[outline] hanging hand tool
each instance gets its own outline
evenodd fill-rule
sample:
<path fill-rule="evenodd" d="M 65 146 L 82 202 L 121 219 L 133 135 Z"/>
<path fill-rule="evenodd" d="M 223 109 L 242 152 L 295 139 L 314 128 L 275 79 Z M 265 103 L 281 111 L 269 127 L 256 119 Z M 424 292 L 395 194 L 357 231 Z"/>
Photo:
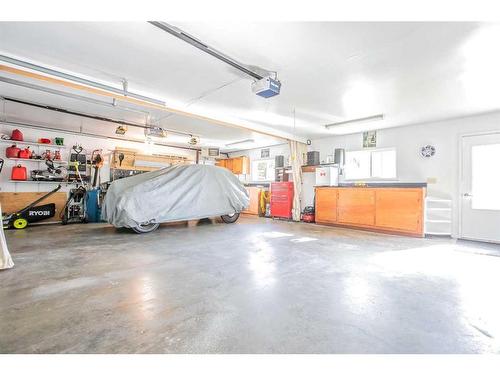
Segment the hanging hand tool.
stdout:
<path fill-rule="evenodd" d="M 102 151 L 103 150 L 99 149 L 93 151 L 91 156 L 92 162 L 94 169 L 94 176 L 92 184 L 92 187 L 96 187 L 98 178 L 99 176 L 99 169 L 103 166 L 104 162 L 104 160 L 101 155 Z"/>

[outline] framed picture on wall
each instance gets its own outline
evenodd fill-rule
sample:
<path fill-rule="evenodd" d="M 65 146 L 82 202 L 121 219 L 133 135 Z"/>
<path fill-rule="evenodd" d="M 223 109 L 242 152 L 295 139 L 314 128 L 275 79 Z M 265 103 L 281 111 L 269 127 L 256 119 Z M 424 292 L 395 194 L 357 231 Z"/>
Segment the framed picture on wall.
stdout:
<path fill-rule="evenodd" d="M 375 131 L 365 131 L 367 132 L 363 132 L 363 148 L 376 147 L 377 136 L 377 132 Z"/>
<path fill-rule="evenodd" d="M 270 156 L 270 149 L 268 148 L 264 149 L 261 149 L 261 156 L 262 160 L 264 158 L 269 158 Z"/>

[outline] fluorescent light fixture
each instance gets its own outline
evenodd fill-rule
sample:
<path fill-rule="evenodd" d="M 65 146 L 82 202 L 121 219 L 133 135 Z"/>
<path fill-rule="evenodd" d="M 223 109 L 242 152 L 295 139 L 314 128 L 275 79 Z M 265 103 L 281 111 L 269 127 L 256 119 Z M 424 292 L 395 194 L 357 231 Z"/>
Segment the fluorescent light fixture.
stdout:
<path fill-rule="evenodd" d="M 379 115 L 375 115 L 361 118 L 343 121 L 325 125 L 325 128 L 329 129 L 331 127 L 350 124 L 355 123 L 363 123 L 382 120 L 384 119 L 384 115 L 382 114 L 377 114 Z"/>
<path fill-rule="evenodd" d="M 114 87 L 73 75 L 55 70 L 11 57 L 0 54 L 0 61 L 19 66 L 45 74 L 58 77 L 70 81 L 79 83 L 88 86 L 111 92 L 158 105 L 163 106 L 167 105 L 163 101 L 131 92 L 127 90 L 128 83 L 125 82 L 123 89 L 119 89 Z"/>
<path fill-rule="evenodd" d="M 163 138 L 167 137 L 167 133 L 162 127 L 154 126 L 149 126 L 144 129 L 145 136 L 148 137 L 152 137 Z"/>
<path fill-rule="evenodd" d="M 225 146 L 228 147 L 238 145 L 249 143 L 253 143 L 256 141 L 253 139 L 248 139 L 240 141 L 239 141 L 226 144 Z"/>

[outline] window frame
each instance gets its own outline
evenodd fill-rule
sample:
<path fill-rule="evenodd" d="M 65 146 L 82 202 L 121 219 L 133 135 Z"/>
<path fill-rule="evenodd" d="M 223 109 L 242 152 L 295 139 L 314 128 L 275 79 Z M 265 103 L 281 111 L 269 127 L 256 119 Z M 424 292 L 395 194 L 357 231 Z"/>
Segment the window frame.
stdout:
<path fill-rule="evenodd" d="M 362 151 L 370 153 L 370 177 L 358 178 L 349 178 L 351 179 L 346 178 L 343 180 L 348 181 L 398 181 L 397 164 L 398 155 L 396 147 L 382 147 L 380 148 L 372 148 L 366 149 L 368 148 L 354 149 L 346 150 L 346 160 L 347 158 L 347 152 L 357 152 Z M 394 151 L 395 155 L 395 173 L 396 173 L 395 177 L 388 178 L 378 177 L 372 177 L 373 170 L 373 166 L 372 153 L 375 152 L 379 152 L 381 151 Z M 344 176 L 346 175 L 345 166 L 344 167 Z"/>
<path fill-rule="evenodd" d="M 275 166 L 274 165 L 275 159 L 271 158 L 261 158 L 257 159 L 251 160 L 250 171 L 250 178 L 251 182 L 275 182 Z M 254 171 L 254 163 L 258 163 L 261 162 L 267 162 L 267 163 L 271 162 L 271 164 L 272 168 L 268 167 L 268 171 L 271 168 L 274 173 L 272 176 L 272 179 L 261 180 L 255 179 L 255 177 L 253 173 Z"/>

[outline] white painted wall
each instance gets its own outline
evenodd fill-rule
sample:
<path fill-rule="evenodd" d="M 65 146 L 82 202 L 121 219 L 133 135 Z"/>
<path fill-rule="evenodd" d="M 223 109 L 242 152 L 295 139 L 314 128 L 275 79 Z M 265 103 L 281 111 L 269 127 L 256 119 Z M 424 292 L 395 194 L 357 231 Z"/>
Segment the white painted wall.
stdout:
<path fill-rule="evenodd" d="M 284 143 L 278 145 L 267 147 L 247 150 L 235 152 L 230 152 L 229 155 L 231 157 L 245 156 L 249 156 L 250 160 L 257 160 L 261 159 L 261 149 L 270 148 L 270 157 L 265 159 L 274 159 L 278 155 L 285 155 L 285 164 L 286 166 L 290 153 L 288 143 Z"/>
<path fill-rule="evenodd" d="M 399 180 L 411 182 L 426 182 L 430 178 L 435 178 L 437 182 L 428 184 L 428 195 L 445 198 L 453 200 L 453 232 L 456 237 L 458 233 L 459 182 L 459 155 L 461 135 L 470 133 L 500 130 L 500 112 L 451 120 L 379 130 L 377 134 L 377 147 L 395 147 L 397 154 L 397 176 Z M 327 155 L 331 155 L 334 148 L 344 148 L 348 150 L 362 150 L 362 133 L 346 135 L 313 140 L 310 149 L 320 151 L 320 160 L 325 159 Z M 420 155 L 420 148 L 429 144 L 436 147 L 436 155 L 430 158 L 425 158 Z"/>
<path fill-rule="evenodd" d="M 377 146 L 382 148 L 387 147 L 395 147 L 397 152 L 397 172 L 399 181 L 425 182 L 430 178 L 436 178 L 436 183 L 428 185 L 428 195 L 453 199 L 454 217 L 454 234 L 458 231 L 459 177 L 459 153 L 460 135 L 480 132 L 500 130 L 500 112 L 490 114 L 402 127 L 379 130 L 377 134 Z M 309 149 L 319 151 L 321 160 L 332 154 L 334 148 L 342 147 L 348 150 L 362 150 L 362 133 L 348 135 L 331 137 L 313 140 Z M 63 159 L 67 159 L 69 147 L 76 143 L 80 144 L 90 152 L 94 149 L 112 150 L 116 147 L 141 148 L 140 144 L 123 141 L 119 141 L 76 135 L 62 134 L 68 148 L 63 154 Z M 0 175 L 0 191 L 49 191 L 54 186 L 41 184 L 15 184 L 9 182 L 11 169 L 15 162 L 5 159 L 4 169 Z M 314 173 L 304 173 L 302 206 L 312 205 L 314 196 Z M 26 140 L 35 141 L 40 137 L 53 138 L 61 134 L 50 131 L 20 128 Z M 186 156 L 195 160 L 195 151 L 158 146 L 154 146 L 150 152 Z M 288 143 L 270 147 L 270 159 L 283 154 L 287 161 L 290 153 Z M 437 154 L 432 158 L 426 159 L 420 156 L 420 147 L 428 144 L 435 145 Z M 260 159 L 260 148 L 246 151 L 230 153 L 231 157 L 246 155 L 252 160 Z M 0 123 L 0 133 L 10 134 L 14 127 Z M 109 164 L 101 170 L 101 180 L 105 181 L 109 175 Z M 5 155 L 5 149 L 9 143 L 0 143 L 0 156 Z M 26 122 L 36 122 L 36 118 L 30 118 L 30 114 L 26 113 Z M 28 169 L 35 168 L 36 163 L 26 162 Z M 245 181 L 251 181 L 250 175 Z"/>
<path fill-rule="evenodd" d="M 453 200 L 453 235 L 458 237 L 459 203 L 459 165 L 461 135 L 500 130 L 500 112 L 461 118 L 379 130 L 377 134 L 377 148 L 395 147 L 397 155 L 397 174 L 398 180 L 406 182 L 426 182 L 430 179 L 435 179 L 435 183 L 428 183 L 428 195 Z M 324 161 L 328 155 L 332 155 L 334 148 L 344 148 L 348 150 L 362 150 L 362 133 L 348 135 L 336 136 L 313 140 L 309 150 L 320 151 L 320 160 Z M 302 206 L 313 205 L 315 173 L 304 173 L 304 179 L 302 202 Z M 420 148 L 426 145 L 432 145 L 436 147 L 436 155 L 430 158 L 423 158 L 420 153 Z M 271 157 L 281 154 L 289 156 L 288 145 L 271 147 Z M 260 159 L 260 148 L 234 154 L 230 156 L 248 155 L 251 160 Z"/>
<path fill-rule="evenodd" d="M 231 158 L 235 157 L 244 156 L 248 156 L 251 162 L 257 160 L 266 160 L 270 159 L 274 160 L 275 156 L 280 155 L 284 155 L 285 159 L 285 165 L 287 165 L 290 154 L 288 143 L 284 143 L 278 145 L 267 147 L 262 148 L 265 149 L 269 148 L 270 152 L 269 158 L 261 158 L 261 148 L 241 151 L 235 152 L 230 152 L 229 155 Z M 253 182 L 250 174 L 244 176 L 240 176 L 240 180 L 244 182 Z"/>
<path fill-rule="evenodd" d="M 309 205 L 313 205 L 314 193 L 315 173 L 303 173 L 303 184 L 301 200 L 301 209 L 304 209 L 304 207 Z M 279 145 L 266 147 L 270 149 L 270 159 L 274 159 L 278 155 L 284 155 L 285 159 L 285 165 L 289 165 L 290 148 L 287 142 Z M 261 160 L 261 148 L 257 149 L 253 149 L 239 152 L 230 153 L 230 157 L 244 156 L 248 156 L 251 162 L 257 160 Z M 252 182 L 249 174 L 244 181 L 247 182 Z"/>

